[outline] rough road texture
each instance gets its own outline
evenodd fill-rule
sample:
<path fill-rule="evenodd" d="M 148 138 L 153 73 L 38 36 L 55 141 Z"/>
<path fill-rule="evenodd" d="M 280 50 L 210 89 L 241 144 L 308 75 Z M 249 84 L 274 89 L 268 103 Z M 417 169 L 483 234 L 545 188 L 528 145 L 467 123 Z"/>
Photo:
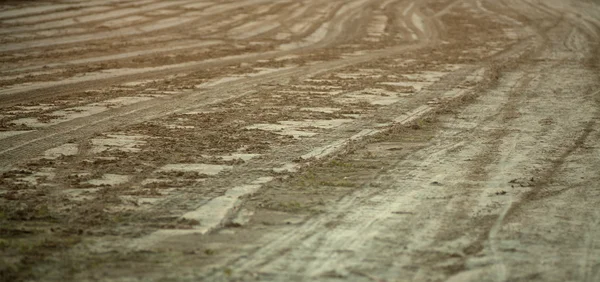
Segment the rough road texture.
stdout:
<path fill-rule="evenodd" d="M 600 2 L 589 0 L 282 0 L 2 1 L 0 8 L 0 281 L 600 281 Z"/>

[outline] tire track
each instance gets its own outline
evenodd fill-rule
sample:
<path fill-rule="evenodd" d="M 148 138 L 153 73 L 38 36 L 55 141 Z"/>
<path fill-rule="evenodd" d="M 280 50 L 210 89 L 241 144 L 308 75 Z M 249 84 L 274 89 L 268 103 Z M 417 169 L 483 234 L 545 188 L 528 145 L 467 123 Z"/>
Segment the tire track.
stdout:
<path fill-rule="evenodd" d="M 167 17 L 160 20 L 151 22 L 145 25 L 127 27 L 105 31 L 60 37 L 53 37 L 51 38 L 4 44 L 0 47 L 0 52 L 7 52 L 26 49 L 59 45 L 87 42 L 87 41 L 107 39 L 117 37 L 131 36 L 164 30 L 180 26 L 186 24 L 192 25 L 198 18 L 212 15 L 216 12 L 215 9 L 205 9 L 199 13 L 193 12 L 186 12 L 176 17 Z M 217 12 L 223 13 L 230 10 L 246 6 L 259 4 L 262 2 L 269 2 L 272 0 L 262 0 L 260 1 L 249 0 L 233 5 L 222 4 L 226 7 Z M 172 6 L 172 2 L 156 3 L 156 9 Z M 148 12 L 155 9 L 152 7 L 147 7 Z M 184 4 L 193 3 L 194 1 L 181 2 Z M 121 12 L 123 14 L 130 14 L 129 11 Z M 89 21 L 94 18 L 95 14 Z M 135 11 L 131 11 L 133 14 Z"/>
<path fill-rule="evenodd" d="M 56 95 L 57 92 L 63 95 L 87 89 L 99 88 L 108 85 L 118 84 L 130 81 L 146 80 L 158 77 L 163 77 L 172 73 L 186 73 L 220 65 L 227 65 L 247 61 L 252 61 L 272 58 L 289 54 L 303 52 L 303 53 L 329 46 L 341 39 L 339 35 L 351 36 L 351 34 L 344 34 L 345 29 L 344 25 L 356 15 L 356 11 L 346 13 L 338 13 L 331 19 L 325 34 L 315 42 L 311 42 L 280 51 L 273 51 L 258 53 L 253 53 L 212 60 L 196 62 L 190 62 L 174 65 L 167 65 L 156 68 L 132 70 L 128 70 L 129 75 L 109 74 L 106 79 L 107 74 L 103 74 L 99 79 L 93 77 L 83 78 L 86 81 L 78 82 L 73 82 L 69 81 L 57 82 L 58 85 L 50 87 L 38 86 L 28 86 L 24 89 L 5 90 L 4 95 L 0 95 L 0 100 L 3 106 L 10 106 L 21 103 L 35 101 L 35 99 Z"/>
<path fill-rule="evenodd" d="M 365 257 L 357 257 L 349 254 L 360 254 L 365 244 L 373 239 L 373 234 L 386 234 L 386 232 L 378 232 L 378 227 L 390 212 L 397 209 L 408 210 L 413 195 L 401 197 L 407 201 L 399 200 L 397 193 L 403 192 L 390 190 L 370 189 L 365 188 L 353 195 L 344 198 L 330 211 L 325 216 L 318 216 L 303 224 L 301 229 L 296 229 L 284 235 L 278 234 L 279 238 L 262 247 L 256 252 L 246 258 L 229 264 L 235 265 L 235 269 L 244 272 L 256 271 L 265 278 L 277 280 L 285 278 L 290 280 L 294 277 L 310 277 L 315 280 L 322 275 L 339 275 L 343 277 L 348 277 L 352 271 L 347 268 L 349 262 L 340 263 L 350 259 L 350 266 L 354 262 L 365 262 Z M 422 156 L 427 156 L 434 159 L 426 163 L 437 163 L 437 157 L 463 144 L 442 144 L 417 153 Z M 332 222 L 339 222 L 339 218 L 348 218 L 348 226 L 342 223 L 339 228 L 332 227 L 324 228 Z M 349 228 L 361 235 L 362 239 L 353 237 L 347 233 Z M 414 175 L 405 171 L 394 173 L 396 175 L 411 175 L 412 179 Z M 299 264 L 294 262 L 307 260 L 309 257 L 312 262 L 308 264 Z M 401 165 L 396 167 L 411 167 L 411 164 L 404 164 L 405 160 L 400 160 Z M 425 179 L 428 173 L 417 171 Z M 417 236 L 419 241 L 424 240 L 423 236 Z M 324 253 L 332 253 L 333 257 L 324 255 Z M 292 246 L 303 246 L 301 250 Z M 429 167 L 425 163 L 422 167 Z M 219 278 L 218 273 L 213 274 Z"/>
<path fill-rule="evenodd" d="M 195 92 L 187 94 L 182 94 L 171 97 L 167 103 L 162 99 L 156 99 L 108 111 L 92 116 L 63 123 L 47 129 L 19 135 L 3 139 L 0 145 L 0 155 L 3 159 L 1 171 L 5 171 L 13 165 L 40 154 L 46 150 L 64 143 L 71 138 L 79 139 L 93 134 L 97 132 L 107 131 L 112 128 L 125 126 L 131 124 L 137 123 L 186 110 L 195 107 L 212 104 L 244 95 L 256 84 L 285 80 L 292 76 L 300 76 L 313 75 L 317 73 L 367 61 L 412 49 L 419 48 L 424 45 L 412 45 L 383 51 L 361 56 L 318 64 L 314 66 L 301 67 L 273 74 L 269 74 L 230 83 L 225 86 L 217 87 L 205 92 Z"/>
<path fill-rule="evenodd" d="M 383 195 L 377 199 L 385 199 L 394 198 L 396 202 L 390 200 L 388 204 L 396 206 L 387 209 L 383 208 L 384 202 L 373 200 L 369 201 L 365 199 L 372 199 L 377 193 L 370 195 L 375 190 L 363 189 L 356 194 L 345 198 L 333 209 L 324 216 L 318 216 L 304 224 L 301 229 L 296 229 L 265 246 L 251 256 L 236 263 L 236 268 L 245 271 L 256 271 L 265 278 L 278 280 L 284 277 L 288 279 L 295 277 L 310 277 L 315 279 L 321 275 L 334 275 L 348 278 L 348 263 L 357 262 L 365 263 L 365 258 L 357 254 L 364 254 L 363 246 L 366 240 L 371 240 L 374 234 L 387 234 L 391 232 L 378 232 L 374 229 L 382 223 L 376 219 L 381 214 L 386 214 L 395 208 L 401 207 L 405 211 L 410 204 L 399 199 L 393 195 Z M 499 219 L 483 226 L 489 226 L 491 230 L 487 240 L 494 241 L 505 217 L 510 213 L 511 205 L 507 205 L 500 213 Z M 524 104 L 519 100 L 509 101 L 508 108 L 500 110 L 501 114 L 495 115 L 489 118 L 502 123 L 513 118 L 517 104 Z M 534 77 L 530 77 L 510 92 L 519 95 L 527 88 L 531 88 Z M 330 222 L 339 221 L 339 218 L 348 218 L 348 226 L 344 224 L 338 228 L 326 228 Z M 500 276 L 495 276 L 495 280 L 505 281 L 509 273 L 506 267 L 501 268 Z M 367 239 L 349 238 L 347 229 L 351 229 Z M 492 243 L 492 252 L 498 261 L 502 262 L 497 246 Z M 419 272 L 413 279 L 432 277 L 425 272 Z M 297 262 L 310 260 L 316 263 L 304 264 Z M 552 66 L 545 66 L 546 70 L 555 68 L 559 62 Z M 456 282 L 469 276 L 456 276 Z M 431 232 L 441 232 L 446 228 L 441 228 L 437 231 L 427 230 Z M 533 69 L 530 73 L 545 73 Z M 426 153 L 435 159 L 436 153 Z M 485 208 L 486 204 L 479 204 L 478 208 Z M 424 236 L 420 235 L 415 237 L 422 241 Z M 326 258 L 321 252 L 332 254 Z M 512 148 L 516 148 L 516 142 L 514 138 Z M 510 149 L 507 154 L 504 158 L 510 158 Z M 336 261 L 335 265 L 330 264 L 326 261 Z M 555 29 L 561 30 L 561 25 L 556 25 Z M 540 48 L 532 54 L 540 54 Z M 446 216 L 452 218 L 457 215 L 452 214 Z M 362 219 L 361 224 L 357 226 L 357 221 Z M 394 175 L 407 175 L 399 172 Z M 548 38 L 548 36 L 541 36 L 537 38 Z M 446 152 L 446 148 L 437 152 Z M 474 225 L 481 226 L 482 221 Z M 292 246 L 303 246 L 301 249 Z M 553 31 L 547 29 L 548 34 Z M 359 215 L 354 215 L 354 210 Z M 423 167 L 429 167 L 426 163 Z M 442 241 L 438 239 L 432 242 Z M 485 195 L 482 190 L 481 196 Z M 393 275 L 389 277 L 399 277 Z M 310 250 L 306 251 L 307 246 Z M 359 211 L 355 210 L 360 207 Z"/>
<path fill-rule="evenodd" d="M 190 22 L 190 30 L 167 29 L 135 35 L 127 53 L 110 51 L 63 61 L 54 56 L 55 68 L 131 58 L 136 52 L 167 52 L 153 46 L 162 37 L 176 40 L 169 45 L 192 51 L 199 38 L 229 45 L 263 44 L 269 50 L 288 43 L 290 48 L 258 53 L 247 51 L 232 57 L 217 54 L 213 60 L 164 65 L 80 81 L 62 81 L 53 86 L 0 95 L 3 107 L 124 82 L 189 72 L 208 67 L 222 68 L 245 62 L 254 63 L 231 67 L 231 76 L 204 80 L 173 79 L 173 89 L 201 80 L 204 91 L 185 91 L 68 120 L 54 119 L 42 129 L 0 140 L 0 172 L 7 172 L 0 195 L 0 204 L 27 204 L 36 215 L 26 224 L 46 228 L 17 239 L 65 237 L 60 233 L 43 231 L 54 226 L 87 229 L 74 237 L 86 239 L 81 243 L 32 247 L 50 254 L 28 263 L 46 276 L 82 280 L 100 276 L 107 280 L 290 280 L 396 280 L 433 281 L 592 280 L 598 277 L 599 254 L 598 237 L 597 187 L 599 114 L 597 96 L 597 25 L 576 13 L 587 4 L 581 2 L 537 1 L 394 1 L 357 0 L 350 2 L 306 1 L 302 3 L 269 1 Z M 141 151 L 95 151 L 98 132 L 108 136 L 115 132 L 138 135 Z M 160 167 L 205 163 L 214 167 L 224 165 L 226 172 L 216 177 L 199 174 L 159 174 Z M 282 138 L 283 131 L 244 135 L 238 132 L 298 123 L 293 129 L 314 136 L 300 141 Z M 62 144 L 69 151 L 53 163 L 33 159 Z M 48 210 L 60 210 L 57 217 L 39 218 L 38 203 L 57 200 Z M 296 59 L 293 68 L 277 60 L 257 61 L 287 55 Z M 109 174 L 125 181 L 96 187 Z M 237 159 L 231 151 L 252 154 L 256 160 Z M 30 230 L 9 220 L 5 230 Z M 263 73 L 242 78 L 233 72 L 251 70 Z M 107 222 L 77 223 L 94 217 L 106 218 Z M 77 202 L 81 188 L 89 186 L 83 201 Z M 53 171 L 58 179 L 45 179 L 46 171 Z M 506 30 L 518 29 L 518 36 L 508 37 Z M 25 50 L 24 55 L 34 57 L 38 49 Z M 164 241 L 144 235 L 156 231 Z M 370 97 L 381 98 L 382 104 L 370 103 Z M 210 23 L 206 30 L 196 29 L 200 23 Z M 274 186 L 260 186 L 277 177 Z M 58 48 L 83 47 L 84 42 Z M 313 201 L 321 213 L 312 214 Z M 131 88 L 123 88 L 121 95 L 135 91 Z M 135 249 L 138 242 L 146 243 L 142 250 Z M 55 109 L 36 111 L 39 116 Z M 333 126 L 319 127 L 321 120 Z M 114 258 L 127 265 L 114 265 Z M 381 39 L 368 44 L 367 38 Z M 179 7 L 175 13 L 190 11 Z"/>
<path fill-rule="evenodd" d="M 96 23 L 107 20 L 112 20 L 134 15 L 172 7 L 178 7 L 181 5 L 170 2 L 166 3 L 157 3 L 141 6 L 128 4 L 116 6 L 112 6 L 112 10 L 98 12 L 98 8 L 107 7 L 105 6 L 99 6 L 76 10 L 63 12 L 65 18 L 49 21 L 44 21 L 53 17 L 61 17 L 61 13 L 53 13 L 41 16 L 34 16 L 23 19 L 19 18 L 15 19 L 13 24 L 21 24 L 14 27 L 9 27 L 1 31 L 0 34 L 11 34 L 44 30 L 56 30 L 76 26 L 80 26 L 91 23 Z M 98 2 L 97 5 L 108 5 L 111 3 Z M 183 5 L 189 2 L 191 3 L 194 1 L 183 2 L 179 1 Z M 86 12 L 88 10 L 95 11 L 90 13 Z M 39 24 L 37 22 L 44 22 Z M 66 15 L 72 15 L 69 17 Z"/>
<path fill-rule="evenodd" d="M 124 59 L 131 57 L 120 54 L 108 55 L 103 56 L 98 59 L 94 58 L 85 58 L 77 60 L 73 63 L 79 63 L 77 64 L 92 62 L 101 62 L 104 60 L 114 60 L 115 58 Z M 24 68 L 21 67 L 11 68 L 4 71 L 8 72 L 13 72 L 29 70 L 52 67 L 56 67 L 57 63 L 51 64 L 53 63 L 47 64 L 48 60 L 46 58 L 36 66 L 32 66 Z M 219 18 L 215 17 L 203 17 L 200 21 L 196 21 L 190 24 L 193 26 L 201 26 L 204 28 L 208 28 L 219 22 Z M 143 44 L 142 48 L 134 51 L 128 52 L 131 56 L 147 54 L 152 52 L 154 50 L 160 50 L 165 48 L 154 48 L 154 45 L 147 44 Z M 220 36 L 224 35 L 224 31 L 216 32 L 210 37 Z M 165 44 L 177 46 L 179 42 L 175 41 L 176 42 L 166 42 Z M 185 37 L 179 40 L 182 41 L 191 41 Z M 64 64 L 64 60 L 61 60 L 58 65 Z M 224 38 L 219 38 L 215 40 L 228 40 Z M 143 39 L 147 37 L 145 33 L 144 36 L 138 39 Z M 211 7 L 219 7 L 217 6 L 209 6 L 207 9 Z M 197 13 L 195 10 L 190 13 Z M 145 49 L 149 47 L 155 49 Z M 208 39 L 209 42 L 214 39 Z M 135 40 L 135 38 L 128 40 Z M 55 60 L 61 59 L 59 57 Z M 245 20 L 251 20 L 250 18 Z M 207 41 L 206 39 L 201 41 Z"/>

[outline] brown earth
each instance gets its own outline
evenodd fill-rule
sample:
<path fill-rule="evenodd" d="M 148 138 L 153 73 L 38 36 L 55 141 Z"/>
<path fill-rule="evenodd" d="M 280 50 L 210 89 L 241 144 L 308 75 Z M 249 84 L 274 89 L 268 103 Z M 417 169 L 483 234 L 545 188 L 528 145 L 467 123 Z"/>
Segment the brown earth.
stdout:
<path fill-rule="evenodd" d="M 0 281 L 600 281 L 600 2 L 588 0 L 385 0 L 289 0 L 61 1 L 0 1 Z"/>

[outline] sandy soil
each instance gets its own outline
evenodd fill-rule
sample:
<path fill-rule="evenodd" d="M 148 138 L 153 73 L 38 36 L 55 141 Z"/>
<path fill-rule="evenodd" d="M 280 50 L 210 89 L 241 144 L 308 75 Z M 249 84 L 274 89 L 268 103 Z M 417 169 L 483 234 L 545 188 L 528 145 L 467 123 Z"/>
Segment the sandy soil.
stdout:
<path fill-rule="evenodd" d="M 587 0 L 437 0 L 169 1 L 147 0 L 111 1 L 60 0 L 56 1 L 2 1 L 0 9 L 0 281 L 600 281 L 600 2 Z"/>

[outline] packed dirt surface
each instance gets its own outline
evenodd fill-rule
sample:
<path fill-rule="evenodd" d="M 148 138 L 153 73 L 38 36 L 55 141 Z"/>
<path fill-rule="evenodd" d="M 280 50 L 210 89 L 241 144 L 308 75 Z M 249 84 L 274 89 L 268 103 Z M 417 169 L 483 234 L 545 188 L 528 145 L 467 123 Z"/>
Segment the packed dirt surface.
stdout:
<path fill-rule="evenodd" d="M 600 281 L 600 1 L 593 0 L 160 0 L 60 0 L 52 1 L 0 1 L 0 281 Z"/>

